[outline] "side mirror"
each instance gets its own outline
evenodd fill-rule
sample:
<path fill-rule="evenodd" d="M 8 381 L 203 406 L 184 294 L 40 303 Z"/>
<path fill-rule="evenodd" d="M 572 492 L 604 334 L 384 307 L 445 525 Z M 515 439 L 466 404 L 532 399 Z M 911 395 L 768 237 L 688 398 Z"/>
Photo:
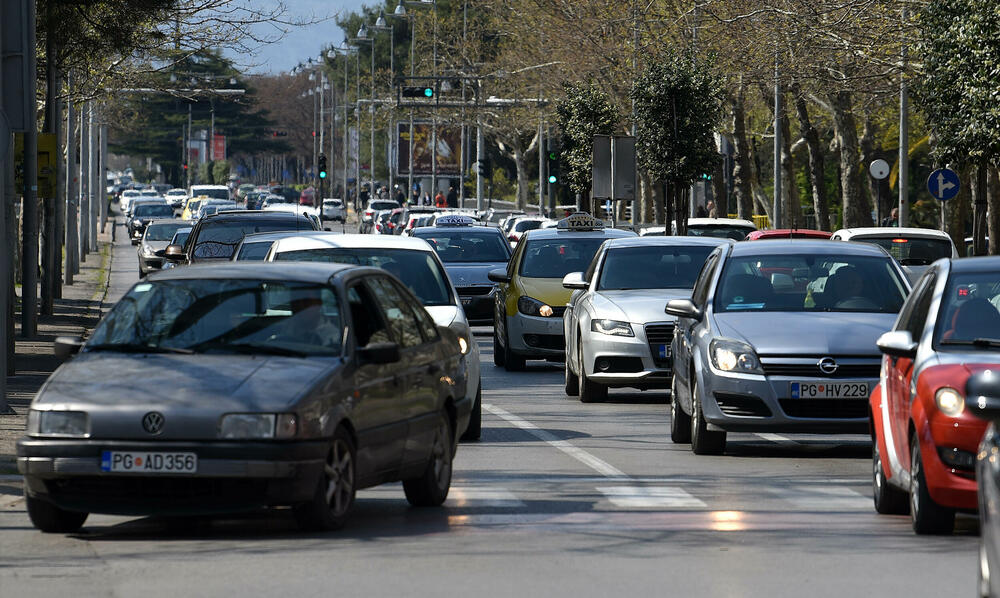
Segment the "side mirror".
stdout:
<path fill-rule="evenodd" d="M 876 343 L 881 352 L 891 357 L 900 358 L 914 358 L 916 355 L 918 343 L 914 341 L 910 332 L 902 330 L 893 331 L 887 332 L 880 336 Z"/>
<path fill-rule="evenodd" d="M 562 287 L 569 289 L 575 289 L 584 290 L 588 288 L 589 284 L 584 278 L 583 272 L 570 272 L 562 279 Z"/>
<path fill-rule="evenodd" d="M 664 311 L 667 314 L 679 317 L 689 318 L 700 321 L 703 315 L 700 309 L 696 307 L 690 299 L 675 299 L 667 302 Z"/>
<path fill-rule="evenodd" d="M 989 370 L 985 370 L 974 374 L 967 379 L 965 391 L 965 404 L 971 413 L 984 420 L 995 421 L 1000 420 L 1000 375 Z"/>
<path fill-rule="evenodd" d="M 372 343 L 364 347 L 358 349 L 358 357 L 362 363 L 379 364 L 386 364 L 395 363 L 401 360 L 399 346 L 397 343 L 383 342 L 378 343 Z"/>
<path fill-rule="evenodd" d="M 169 260 L 175 262 L 180 262 L 186 260 L 186 255 L 183 250 L 183 246 L 174 244 L 168 245 L 164 251 L 164 257 Z"/>
<path fill-rule="evenodd" d="M 84 343 L 83 338 L 78 336 L 62 336 L 55 339 L 53 348 L 55 356 L 61 361 L 65 361 L 74 355 L 79 352 Z"/>
<path fill-rule="evenodd" d="M 494 282 L 501 283 L 509 283 L 511 279 L 507 274 L 506 269 L 495 269 L 488 272 L 487 276 L 489 280 Z"/>

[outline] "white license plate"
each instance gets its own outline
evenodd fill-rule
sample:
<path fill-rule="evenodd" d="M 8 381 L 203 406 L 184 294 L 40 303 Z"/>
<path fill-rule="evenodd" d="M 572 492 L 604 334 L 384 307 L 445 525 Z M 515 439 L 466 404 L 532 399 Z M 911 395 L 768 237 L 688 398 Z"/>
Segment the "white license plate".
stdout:
<path fill-rule="evenodd" d="M 195 473 L 197 469 L 197 454 L 188 452 L 152 452 L 130 451 L 102 451 L 101 462 L 101 470 L 107 472 L 132 473 Z"/>
<path fill-rule="evenodd" d="M 849 399 L 856 398 L 870 398 L 870 383 L 854 381 L 826 381 L 822 382 L 790 382 L 790 395 L 792 399 L 839 398 Z"/>

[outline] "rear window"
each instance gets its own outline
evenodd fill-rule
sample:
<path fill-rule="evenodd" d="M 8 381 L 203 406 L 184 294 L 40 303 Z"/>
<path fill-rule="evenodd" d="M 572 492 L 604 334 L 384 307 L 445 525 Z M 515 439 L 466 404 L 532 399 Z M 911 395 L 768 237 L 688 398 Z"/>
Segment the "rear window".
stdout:
<path fill-rule="evenodd" d="M 399 208 L 399 204 L 394 201 L 375 201 L 371 203 L 370 208 L 377 211 L 380 210 L 391 210 Z"/>
<path fill-rule="evenodd" d="M 196 187 L 192 189 L 192 196 L 206 196 L 215 199 L 230 199 L 230 195 L 228 189 L 200 188 Z"/>
<path fill-rule="evenodd" d="M 482 262 L 505 262 L 509 260 L 510 254 L 509 245 L 497 229 L 487 232 L 471 231 L 457 226 L 457 230 L 447 232 L 440 230 L 415 231 L 414 236 L 425 240 L 432 245 L 443 263 Z"/>
<path fill-rule="evenodd" d="M 701 236 L 706 237 L 731 239 L 737 241 L 744 240 L 747 235 L 757 229 L 745 226 L 723 225 L 699 225 L 688 227 L 688 236 Z"/>
<path fill-rule="evenodd" d="M 136 218 L 165 217 L 172 217 L 174 213 L 172 207 L 164 204 L 154 204 L 150 205 L 139 205 L 135 210 L 134 214 Z"/>
<path fill-rule="evenodd" d="M 155 223 L 148 226 L 145 235 L 146 241 L 170 241 L 178 229 L 186 226 L 186 223 L 180 222 L 168 222 L 164 223 Z"/>
<path fill-rule="evenodd" d="M 257 241 L 255 242 L 243 243 L 240 247 L 239 252 L 235 259 L 239 261 L 247 260 L 250 261 L 263 261 L 272 246 L 273 241 Z"/>
<path fill-rule="evenodd" d="M 901 236 L 867 237 L 852 238 L 853 241 L 876 244 L 884 248 L 902 265 L 913 266 L 928 265 L 941 258 L 950 258 L 952 254 L 951 244 L 948 240 L 938 239 L 918 238 Z"/>
<path fill-rule="evenodd" d="M 281 231 L 311 231 L 315 229 L 311 221 L 303 218 L 268 219 L 264 218 L 248 218 L 239 220 L 219 220 L 211 219 L 203 223 L 194 242 L 191 252 L 192 259 L 230 259 L 245 234 Z"/>
<path fill-rule="evenodd" d="M 710 246 L 648 246 L 609 249 L 603 263 L 598 289 L 605 290 L 692 288 L 705 260 L 716 247 Z"/>

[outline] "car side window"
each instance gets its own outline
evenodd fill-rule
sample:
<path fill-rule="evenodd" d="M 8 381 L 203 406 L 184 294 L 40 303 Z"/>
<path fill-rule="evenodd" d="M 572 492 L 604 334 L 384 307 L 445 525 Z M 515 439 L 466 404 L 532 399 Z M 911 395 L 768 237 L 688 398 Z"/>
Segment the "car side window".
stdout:
<path fill-rule="evenodd" d="M 509 262 L 507 270 L 507 275 L 513 280 L 518 268 L 518 264 L 521 260 L 524 252 L 524 243 L 519 243 L 516 248 Z"/>
<path fill-rule="evenodd" d="M 719 254 L 716 253 L 710 256 L 703 266 L 692 292 L 692 302 L 699 308 L 703 307 L 706 302 L 709 288 L 714 273 L 715 267 L 719 260 Z"/>
<path fill-rule="evenodd" d="M 394 341 L 385 322 L 376 307 L 377 305 L 370 292 L 364 285 L 357 283 L 348 288 L 347 295 L 351 316 L 351 323 L 358 347 L 363 347 L 373 343 L 392 342 Z"/>
<path fill-rule="evenodd" d="M 935 285 L 936 277 L 935 273 L 929 273 L 921 279 L 913 300 L 901 318 L 897 330 L 910 331 L 913 341 L 920 342 L 929 311 Z"/>
<path fill-rule="evenodd" d="M 606 253 L 606 250 L 602 250 L 597 253 L 587 269 L 584 274 L 584 280 L 590 282 L 594 279 L 594 275 L 596 272 L 598 264 L 602 261 L 603 257 Z"/>
<path fill-rule="evenodd" d="M 417 321 L 420 332 L 423 337 L 424 342 L 432 342 L 437 341 L 440 337 L 436 324 L 428 312 L 417 302 L 409 304 Z M 405 300 L 409 297 L 405 288 L 393 281 L 390 281 Z"/>
<path fill-rule="evenodd" d="M 367 285 L 372 291 L 393 334 L 403 348 L 417 347 L 423 343 L 418 321 L 402 293 L 395 287 L 389 279 L 381 276 L 373 276 L 366 280 Z"/>

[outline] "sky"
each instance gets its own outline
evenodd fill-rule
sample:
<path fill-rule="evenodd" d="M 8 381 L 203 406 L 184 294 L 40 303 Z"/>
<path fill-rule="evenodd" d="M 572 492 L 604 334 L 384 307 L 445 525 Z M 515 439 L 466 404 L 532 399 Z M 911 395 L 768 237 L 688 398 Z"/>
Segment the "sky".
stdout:
<path fill-rule="evenodd" d="M 274 74 L 288 71 L 299 63 L 310 57 L 316 58 L 325 46 L 340 45 L 343 40 L 342 32 L 336 24 L 336 16 L 343 12 L 360 11 L 363 4 L 374 5 L 377 0 L 283 0 L 290 18 L 306 20 L 326 19 L 316 24 L 302 27 L 291 27 L 281 40 L 261 47 L 249 60 L 252 64 L 249 72 Z M 262 26 L 258 32 L 263 35 L 272 36 L 278 33 L 273 26 Z M 251 3 L 262 8 L 275 5 L 271 0 L 252 0 Z M 232 57 L 242 63 L 247 62 L 246 57 Z"/>

